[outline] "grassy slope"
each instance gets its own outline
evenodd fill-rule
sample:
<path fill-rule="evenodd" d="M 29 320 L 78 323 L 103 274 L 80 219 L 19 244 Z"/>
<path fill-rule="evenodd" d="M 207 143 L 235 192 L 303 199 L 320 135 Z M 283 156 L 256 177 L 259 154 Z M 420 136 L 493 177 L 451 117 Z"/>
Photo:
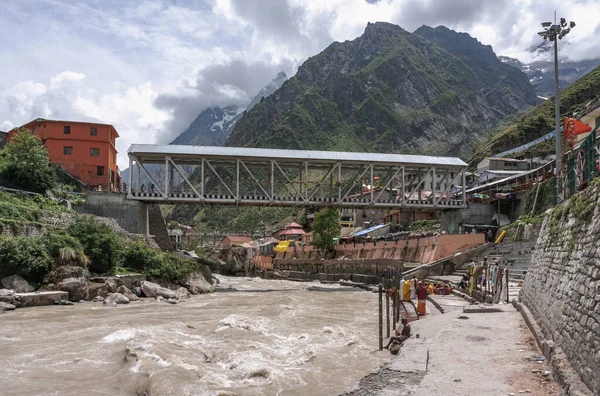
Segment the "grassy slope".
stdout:
<path fill-rule="evenodd" d="M 513 148 L 526 143 L 554 130 L 554 97 L 552 97 L 501 128 L 487 141 L 479 147 L 469 161 L 470 165 L 474 166 L 485 157 Z M 561 91 L 561 116 L 571 115 L 584 109 L 586 104 L 590 101 L 600 98 L 600 66 Z"/>

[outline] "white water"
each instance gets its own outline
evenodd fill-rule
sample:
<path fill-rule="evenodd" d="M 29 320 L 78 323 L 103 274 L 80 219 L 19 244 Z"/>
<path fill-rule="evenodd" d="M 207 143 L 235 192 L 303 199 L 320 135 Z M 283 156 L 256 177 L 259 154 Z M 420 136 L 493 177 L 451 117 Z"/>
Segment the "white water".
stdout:
<path fill-rule="evenodd" d="M 221 287 L 230 287 L 238 291 L 196 296 L 177 305 L 162 303 L 149 299 L 123 306 L 111 307 L 91 303 L 66 306 L 27 308 L 0 316 L 0 393 L 4 395 L 39 394 L 76 395 L 84 394 L 107 395 L 131 395 L 147 393 L 153 395 L 334 395 L 344 392 L 363 376 L 387 360 L 388 354 L 377 351 L 377 294 L 349 289 L 342 291 L 310 291 L 311 287 L 336 290 L 338 286 L 243 278 L 221 278 Z"/>

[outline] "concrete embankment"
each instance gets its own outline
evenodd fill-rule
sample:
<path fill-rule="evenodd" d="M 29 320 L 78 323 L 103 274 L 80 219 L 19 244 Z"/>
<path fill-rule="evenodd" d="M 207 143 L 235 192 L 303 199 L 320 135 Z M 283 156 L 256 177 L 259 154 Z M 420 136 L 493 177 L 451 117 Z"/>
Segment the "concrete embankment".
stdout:
<path fill-rule="evenodd" d="M 360 381 L 344 395 L 385 395 L 394 396 L 419 394 L 442 395 L 505 395 L 526 393 L 536 396 L 559 395 L 559 387 L 549 374 L 545 362 L 538 363 L 532 356 L 539 357 L 540 352 L 518 312 L 511 305 L 503 305 L 500 313 L 472 313 L 465 316 L 460 309 L 441 315 L 437 315 L 411 323 L 413 337 L 406 341 L 397 357 Z"/>
<path fill-rule="evenodd" d="M 539 343 L 549 345 L 553 352 L 556 368 L 565 374 L 563 378 L 574 378 L 568 375 L 571 366 L 589 390 L 578 381 L 564 384 L 570 394 L 600 394 L 600 311 L 600 250 L 598 244 L 600 233 L 600 212 L 597 203 L 600 198 L 600 187 L 597 182 L 586 190 L 574 196 L 569 200 L 546 214 L 528 272 L 525 278 L 520 294 L 520 300 L 529 310 L 543 332 Z"/>

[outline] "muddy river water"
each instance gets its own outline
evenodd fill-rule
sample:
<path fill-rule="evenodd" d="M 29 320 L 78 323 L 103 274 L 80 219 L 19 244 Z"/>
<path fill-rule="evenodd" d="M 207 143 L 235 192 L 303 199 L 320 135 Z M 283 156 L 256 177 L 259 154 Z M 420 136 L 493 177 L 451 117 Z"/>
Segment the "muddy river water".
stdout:
<path fill-rule="evenodd" d="M 0 394 L 5 395 L 194 395 L 336 395 L 348 389 L 363 376 L 389 359 L 389 354 L 377 351 L 377 294 L 337 286 L 244 278 L 221 278 L 221 288 L 231 288 L 231 291 L 193 297 L 176 305 L 149 300 L 113 307 L 95 303 L 21 309 L 0 316 Z"/>

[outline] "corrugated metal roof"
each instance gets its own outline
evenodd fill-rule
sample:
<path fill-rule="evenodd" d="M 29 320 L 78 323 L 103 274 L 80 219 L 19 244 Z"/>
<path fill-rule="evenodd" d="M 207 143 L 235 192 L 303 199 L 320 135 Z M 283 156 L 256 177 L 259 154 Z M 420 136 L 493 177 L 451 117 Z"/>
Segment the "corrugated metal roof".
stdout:
<path fill-rule="evenodd" d="M 370 233 L 386 226 L 386 224 L 381 224 L 383 225 L 379 225 L 363 230 L 351 236 L 353 236 L 357 237 L 358 236 L 362 236 Z"/>
<path fill-rule="evenodd" d="M 141 161 L 162 158 L 167 155 L 174 157 L 232 157 L 254 159 L 311 160 L 372 163 L 430 165 L 466 167 L 467 163 L 456 157 L 440 157 L 416 155 L 371 153 L 324 151 L 251 148 L 183 145 L 166 145 L 132 144 L 127 153 L 137 156 Z"/>

